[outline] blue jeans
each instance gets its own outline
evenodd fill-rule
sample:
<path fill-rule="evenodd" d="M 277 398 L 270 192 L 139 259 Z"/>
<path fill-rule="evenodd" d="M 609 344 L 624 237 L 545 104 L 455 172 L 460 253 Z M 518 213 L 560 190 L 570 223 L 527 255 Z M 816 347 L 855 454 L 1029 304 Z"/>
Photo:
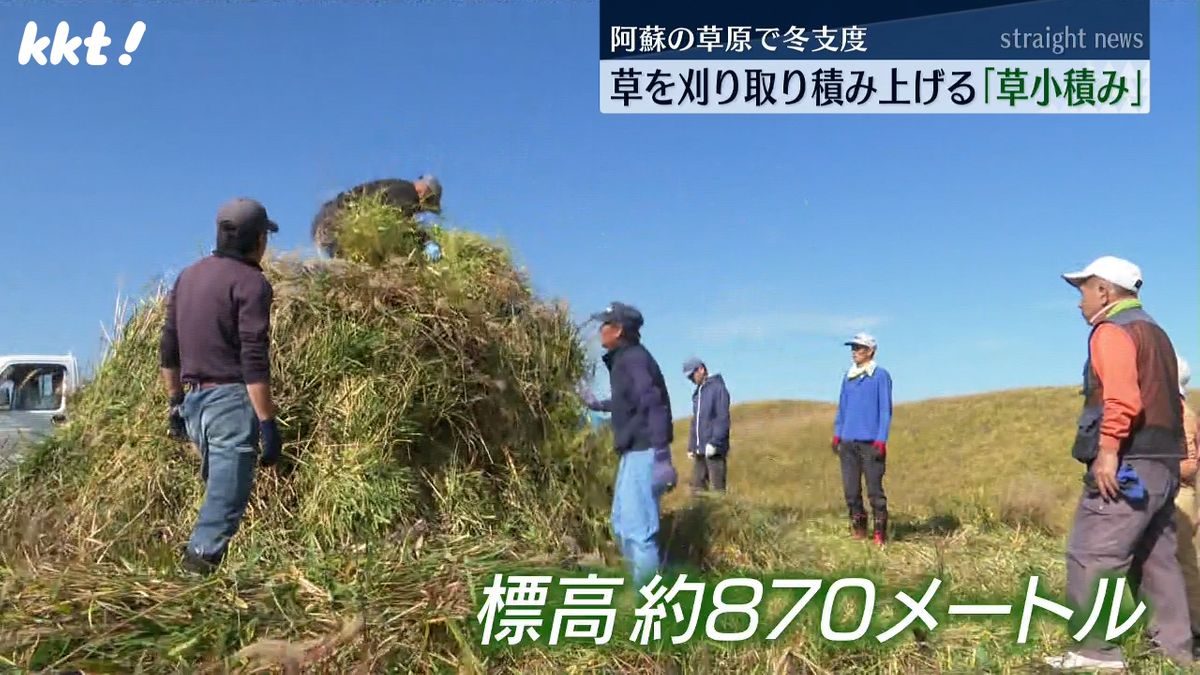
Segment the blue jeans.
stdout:
<path fill-rule="evenodd" d="M 674 486 L 673 470 L 665 471 L 670 460 L 670 449 L 659 450 L 645 449 L 626 451 L 620 458 L 614 490 L 611 518 L 613 535 L 621 553 L 631 571 L 635 583 L 640 585 L 652 578 L 659 568 L 661 561 L 657 539 L 659 527 L 659 499 Z M 656 454 L 659 462 L 656 468 Z"/>
<path fill-rule="evenodd" d="M 188 544 L 193 552 L 212 561 L 220 560 L 224 555 L 229 542 L 237 531 L 249 500 L 256 466 L 259 426 L 246 386 L 241 384 L 229 384 L 189 392 L 184 399 L 182 411 L 189 436 L 199 449 L 201 457 L 201 476 L 206 484 L 205 497 Z"/>

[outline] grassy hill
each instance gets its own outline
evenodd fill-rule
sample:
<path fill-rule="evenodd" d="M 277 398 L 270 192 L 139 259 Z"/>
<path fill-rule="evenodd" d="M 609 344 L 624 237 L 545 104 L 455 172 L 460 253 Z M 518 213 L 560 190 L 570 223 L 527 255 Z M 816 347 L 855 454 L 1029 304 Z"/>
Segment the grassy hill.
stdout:
<path fill-rule="evenodd" d="M 1063 649 L 1067 630 L 1056 618 L 1039 613 L 1027 646 L 1013 644 L 1029 576 L 1040 576 L 1039 596 L 1058 600 L 1064 587 L 1064 535 L 1082 471 L 1068 453 L 1079 398 L 1071 389 L 1036 389 L 897 405 L 886 480 L 894 541 L 883 549 L 849 539 L 837 463 L 829 448 L 832 406 L 805 402 L 763 402 L 734 409 L 729 495 L 689 499 L 686 423 L 681 421 L 674 453 L 682 486 L 665 499 L 661 535 L 670 571 L 686 571 L 712 591 L 724 578 L 755 577 L 768 586 L 754 641 L 715 643 L 701 636 L 673 647 L 674 615 L 663 622 L 663 642 L 646 649 L 631 644 L 634 596 L 621 596 L 611 644 L 483 649 L 476 617 L 495 573 L 621 574 L 606 530 L 616 459 L 603 430 L 588 426 L 575 387 L 587 368 L 583 343 L 564 306 L 537 298 L 505 249 L 468 232 L 433 231 L 443 258 L 427 261 L 416 249 L 423 238 L 403 216 L 368 202 L 351 218 L 356 253 L 346 262 L 271 260 L 264 268 L 275 285 L 273 353 L 286 459 L 258 480 L 245 521 L 219 574 L 200 580 L 181 575 L 175 564 L 203 495 L 197 456 L 167 439 L 156 352 L 164 298 L 151 296 L 128 320 L 91 382 L 71 401 L 72 418 L 0 481 L 0 664 L 6 672 L 260 673 L 593 672 L 869 673 L 1030 672 L 1039 654 Z M 868 578 L 878 586 L 868 639 L 909 615 L 897 592 L 920 600 L 933 580 L 942 584 L 930 607 L 940 623 L 933 631 L 914 623 L 889 642 L 831 642 L 820 631 L 824 589 L 777 640 L 764 639 L 794 601 L 769 589 L 777 576 L 806 579 Z M 951 603 L 1014 603 L 1013 617 L 946 617 Z M 851 591 L 830 604 L 837 629 L 853 629 L 862 600 Z M 1141 673 L 1160 670 L 1135 634 L 1125 642 Z M 711 628 L 745 629 L 745 620 L 726 616 Z"/>
<path fill-rule="evenodd" d="M 733 442 L 728 495 L 691 498 L 687 493 L 686 420 L 679 420 L 674 455 L 682 486 L 664 500 L 662 539 L 671 565 L 714 583 L 733 576 L 837 579 L 864 576 L 878 585 L 871 637 L 908 614 L 893 598 L 900 590 L 919 600 L 933 578 L 942 584 L 930 607 L 940 624 L 930 632 L 917 623 L 886 645 L 838 644 L 821 637 L 818 624 L 823 591 L 797 619 L 798 629 L 773 642 L 717 644 L 701 639 L 657 653 L 621 643 L 633 623 L 618 623 L 613 646 L 482 651 L 473 620 L 482 596 L 470 597 L 466 587 L 484 583 L 493 571 L 538 569 L 581 572 L 617 562 L 610 544 L 526 529 L 513 535 L 463 526 L 444 538 L 432 533 L 414 545 L 409 532 L 380 566 L 354 570 L 355 582 L 372 588 L 348 590 L 329 567 L 277 568 L 273 582 L 245 566 L 200 586 L 171 577 L 163 560 L 82 567 L 42 566 L 39 575 L 9 560 L 0 617 L 11 630 L 0 633 L 0 651 L 14 667 L 32 653 L 61 667 L 78 657 L 94 668 L 138 662 L 147 672 L 227 672 L 247 654 L 276 654 L 276 663 L 311 661 L 310 672 L 404 672 L 756 672 L 789 673 L 1041 672 L 1037 658 L 1066 646 L 1066 626 L 1043 613 L 1035 617 L 1029 645 L 1014 644 L 1028 577 L 1040 576 L 1039 595 L 1061 602 L 1064 586 L 1064 536 L 1082 473 L 1068 451 L 1078 394 L 1050 387 L 897 405 L 886 480 L 894 540 L 884 549 L 848 538 L 838 467 L 828 445 L 834 410 L 829 404 L 781 401 L 739 405 L 732 410 Z M 591 475 L 578 477 L 579 497 L 552 504 L 511 503 L 527 529 L 538 511 L 563 513 L 595 502 L 611 480 L 613 459 L 605 447 L 585 448 Z M 1012 603 L 1012 617 L 946 617 L 945 608 L 950 603 Z M 360 636 L 361 624 L 338 637 L 336 618 L 363 602 L 381 626 Z M 1125 640 L 1138 672 L 1174 672 L 1146 653 L 1144 640 L 1137 634 Z M 851 593 L 835 605 L 842 630 L 854 626 L 860 601 Z M 791 604 L 777 599 L 764 606 L 758 635 L 765 635 Z M 265 632 L 294 642 L 253 642 Z M 296 623 L 296 614 L 317 616 L 315 624 Z M 454 513 L 468 519 L 467 508 L 456 502 Z M 91 607 L 96 617 L 69 616 Z M 356 596 L 339 607 L 337 594 Z"/>
<path fill-rule="evenodd" d="M 927 516 L 967 510 L 1033 518 L 1032 523 L 1059 532 L 1069 521 L 1082 472 L 1080 465 L 1069 455 L 1080 398 L 1073 389 L 1047 388 L 1009 391 L 965 397 L 932 400 L 895 406 L 885 485 L 893 512 L 907 516 Z M 751 505 L 797 509 L 810 513 L 842 512 L 843 506 L 838 460 L 829 447 L 835 410 L 832 404 L 801 402 L 762 402 L 735 406 L 731 411 L 730 493 Z M 678 467 L 689 473 L 691 460 L 685 456 L 688 422 L 680 419 L 676 427 L 675 460 Z M 681 493 L 673 495 L 667 503 L 678 506 L 686 497 Z"/>
<path fill-rule="evenodd" d="M 1062 623 L 1046 622 L 1026 650 L 1015 645 L 1022 602 L 1030 577 L 1038 574 L 1040 595 L 1062 602 L 1065 588 L 1065 538 L 1079 493 L 1083 469 L 1069 454 L 1080 397 L 1074 388 L 1036 388 L 896 405 L 885 482 L 891 515 L 892 541 L 883 549 L 850 539 L 837 459 L 829 447 L 835 406 L 823 403 L 775 401 L 734 406 L 727 496 L 693 499 L 684 488 L 666 498 L 666 538 L 672 559 L 710 568 L 717 579 L 745 570 L 759 578 L 773 574 L 832 579 L 862 575 L 889 589 L 881 598 L 906 588 L 912 598 L 920 598 L 931 578 L 942 580 L 943 610 L 950 602 L 1013 603 L 1014 617 L 951 618 L 925 640 L 917 639 L 883 653 L 849 653 L 813 639 L 786 648 L 744 653 L 721 667 L 798 672 L 1038 672 L 1037 657 L 1065 647 L 1066 629 Z M 1147 656 L 1139 635 L 1126 644 L 1138 672 L 1175 672 L 1169 665 Z M 678 420 L 673 455 L 683 483 L 690 476 L 691 461 L 686 455 L 687 420 Z M 891 624 L 882 618 L 880 630 Z"/>

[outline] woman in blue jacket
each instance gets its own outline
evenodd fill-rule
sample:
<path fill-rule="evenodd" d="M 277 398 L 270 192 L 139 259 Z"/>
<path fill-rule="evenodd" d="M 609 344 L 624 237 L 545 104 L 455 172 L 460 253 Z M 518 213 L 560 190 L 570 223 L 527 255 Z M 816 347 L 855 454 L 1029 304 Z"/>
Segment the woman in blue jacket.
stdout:
<path fill-rule="evenodd" d="M 844 344 L 851 347 L 853 364 L 842 382 L 838 408 L 834 426 L 833 451 L 839 455 L 845 496 L 852 523 L 852 535 L 857 538 L 866 538 L 867 518 L 862 498 L 862 478 L 865 473 L 868 495 L 874 512 L 874 543 L 883 544 L 886 538 L 887 502 L 882 483 L 886 467 L 886 452 L 892 414 L 892 383 L 889 372 L 875 364 L 876 340 L 868 334 L 860 333 Z"/>
<path fill-rule="evenodd" d="M 592 319 L 601 321 L 600 340 L 606 351 L 603 361 L 609 371 L 612 395 L 608 401 L 597 401 L 590 394 L 585 394 L 585 402 L 591 410 L 611 412 L 614 449 L 620 457 L 614 490 L 611 516 L 613 535 L 638 585 L 647 581 L 658 571 L 661 562 L 657 540 L 659 525 L 659 501 L 662 495 L 674 487 L 677 477 L 671 461 L 670 445 L 673 440 L 673 427 L 669 398 L 664 378 L 656 361 L 641 343 L 640 334 L 644 319 L 636 308 L 615 301 L 602 312 L 593 315 Z"/>

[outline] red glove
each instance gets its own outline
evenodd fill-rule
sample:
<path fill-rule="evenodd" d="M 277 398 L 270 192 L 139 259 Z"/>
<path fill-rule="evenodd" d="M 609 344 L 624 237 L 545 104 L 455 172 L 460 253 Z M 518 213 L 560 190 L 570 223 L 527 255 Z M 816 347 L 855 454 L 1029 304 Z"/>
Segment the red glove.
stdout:
<path fill-rule="evenodd" d="M 832 440 L 832 445 L 831 443 L 832 450 L 836 453 L 840 444 L 840 437 L 834 436 Z"/>
<path fill-rule="evenodd" d="M 882 441 L 874 441 L 873 446 L 878 450 L 878 457 L 881 459 L 885 458 L 886 454 L 886 442 Z"/>

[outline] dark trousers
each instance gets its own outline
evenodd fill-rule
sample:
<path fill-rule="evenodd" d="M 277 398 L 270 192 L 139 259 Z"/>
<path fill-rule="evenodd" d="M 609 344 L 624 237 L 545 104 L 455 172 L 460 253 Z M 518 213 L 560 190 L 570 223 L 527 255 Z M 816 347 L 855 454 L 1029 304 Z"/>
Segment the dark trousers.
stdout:
<path fill-rule="evenodd" d="M 1177 556 L 1174 500 L 1179 487 L 1178 462 L 1127 459 L 1144 483 L 1147 495 L 1142 502 L 1132 503 L 1122 497 L 1108 503 L 1098 494 L 1089 494 L 1086 488 L 1079 501 L 1067 547 L 1067 595 L 1076 612 L 1071 625 L 1076 631 L 1092 610 L 1094 594 L 1099 575 L 1125 575 L 1137 597 L 1146 600 L 1150 614 L 1150 635 L 1166 656 L 1181 663 L 1191 663 L 1192 637 L 1185 582 Z M 1090 639 L 1077 651 L 1088 657 L 1109 660 L 1121 659 L 1120 648 L 1101 639 Z M 1110 606 L 1114 585 L 1110 579 L 1104 602 L 1106 608 Z M 1103 637 L 1103 626 L 1096 631 Z"/>
<path fill-rule="evenodd" d="M 862 497 L 862 479 L 865 474 L 868 495 L 876 520 L 886 519 L 887 511 L 887 501 L 883 486 L 883 479 L 886 468 L 886 459 L 878 457 L 878 451 L 869 442 L 844 441 L 839 446 L 839 451 L 845 499 L 851 518 L 862 519 L 866 514 Z"/>
<path fill-rule="evenodd" d="M 726 491 L 726 458 L 723 454 L 710 457 L 706 457 L 701 453 L 698 457 L 693 454 L 693 469 L 690 488 L 694 493 L 710 488 L 720 492 Z"/>

